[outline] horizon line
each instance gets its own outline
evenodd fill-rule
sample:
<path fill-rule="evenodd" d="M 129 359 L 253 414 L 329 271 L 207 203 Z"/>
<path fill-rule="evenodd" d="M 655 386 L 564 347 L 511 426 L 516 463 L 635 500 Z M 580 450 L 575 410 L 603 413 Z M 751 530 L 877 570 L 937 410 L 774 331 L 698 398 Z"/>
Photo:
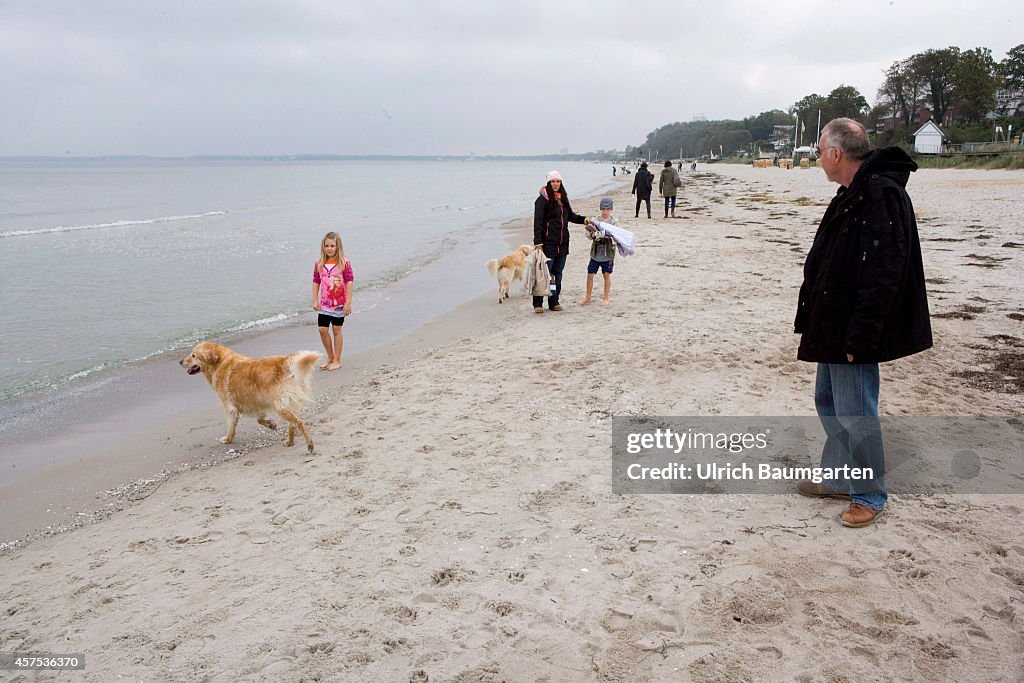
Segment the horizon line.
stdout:
<path fill-rule="evenodd" d="M 76 155 L 0 155 L 0 162 L 19 161 L 76 161 L 99 160 L 155 160 L 159 161 L 204 160 L 365 160 L 375 159 L 430 160 L 507 159 L 567 159 L 598 155 L 597 151 L 570 154 L 421 154 L 211 154 L 177 155 L 121 154 Z"/>

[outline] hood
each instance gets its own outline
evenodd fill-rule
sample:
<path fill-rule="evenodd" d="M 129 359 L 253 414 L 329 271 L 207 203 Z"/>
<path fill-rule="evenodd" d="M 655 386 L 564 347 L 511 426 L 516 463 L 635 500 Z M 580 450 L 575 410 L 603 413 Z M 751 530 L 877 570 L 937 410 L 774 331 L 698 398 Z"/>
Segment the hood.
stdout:
<path fill-rule="evenodd" d="M 890 146 L 875 150 L 866 158 L 858 174 L 866 173 L 885 174 L 905 187 L 909 179 L 910 174 L 918 169 L 918 165 L 908 156 L 904 150 L 896 146 Z"/>
<path fill-rule="evenodd" d="M 548 195 L 547 187 L 546 185 L 541 187 L 539 193 L 541 197 L 548 201 L 552 201 L 551 200 Z M 562 196 L 562 192 L 555 192 L 555 201 L 560 200 Z"/>

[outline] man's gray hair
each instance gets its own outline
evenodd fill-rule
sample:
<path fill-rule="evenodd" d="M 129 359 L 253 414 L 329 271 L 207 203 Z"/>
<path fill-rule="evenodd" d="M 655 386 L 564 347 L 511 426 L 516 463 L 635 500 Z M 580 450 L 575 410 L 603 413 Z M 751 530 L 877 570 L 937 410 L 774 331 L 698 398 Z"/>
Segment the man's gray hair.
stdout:
<path fill-rule="evenodd" d="M 870 141 L 866 129 L 858 122 L 849 118 L 837 118 L 827 123 L 822 132 L 826 139 L 828 146 L 838 148 L 845 154 L 856 160 L 863 160 L 871 153 Z"/>

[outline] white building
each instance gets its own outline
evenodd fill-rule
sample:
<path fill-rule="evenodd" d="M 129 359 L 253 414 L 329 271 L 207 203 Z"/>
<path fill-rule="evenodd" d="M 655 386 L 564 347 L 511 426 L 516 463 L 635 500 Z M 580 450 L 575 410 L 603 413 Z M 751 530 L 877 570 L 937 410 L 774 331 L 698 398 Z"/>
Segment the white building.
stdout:
<path fill-rule="evenodd" d="M 938 154 L 942 152 L 942 146 L 945 135 L 937 125 L 932 121 L 928 121 L 914 133 L 915 145 L 915 151 L 922 154 Z"/>
<path fill-rule="evenodd" d="M 999 89 L 996 93 L 997 104 L 996 111 L 988 113 L 987 118 L 993 119 L 1005 116 L 1014 116 L 1021 112 L 1024 112 L 1024 91 L 1018 91 L 1003 89 Z"/>

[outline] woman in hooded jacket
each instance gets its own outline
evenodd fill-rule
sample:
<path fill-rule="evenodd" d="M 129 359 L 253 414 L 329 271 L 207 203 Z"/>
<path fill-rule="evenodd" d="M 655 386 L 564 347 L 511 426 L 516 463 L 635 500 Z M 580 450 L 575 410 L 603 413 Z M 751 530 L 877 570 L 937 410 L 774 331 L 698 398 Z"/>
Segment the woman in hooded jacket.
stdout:
<path fill-rule="evenodd" d="M 554 287 L 548 298 L 550 311 L 562 311 L 559 301 L 563 272 L 567 257 L 570 237 L 567 223 L 588 224 L 590 219 L 573 212 L 559 172 L 553 170 L 547 174 L 546 183 L 535 202 L 534 231 L 534 241 L 535 249 L 542 249 L 547 260 Z M 543 296 L 533 296 L 534 313 L 543 313 Z"/>
<path fill-rule="evenodd" d="M 660 176 L 659 185 L 659 192 L 663 195 L 665 202 L 665 218 L 669 217 L 671 210 L 671 217 L 675 218 L 675 213 L 677 193 L 677 181 L 681 186 L 681 180 L 677 171 L 673 168 L 670 160 L 666 160 Z"/>

